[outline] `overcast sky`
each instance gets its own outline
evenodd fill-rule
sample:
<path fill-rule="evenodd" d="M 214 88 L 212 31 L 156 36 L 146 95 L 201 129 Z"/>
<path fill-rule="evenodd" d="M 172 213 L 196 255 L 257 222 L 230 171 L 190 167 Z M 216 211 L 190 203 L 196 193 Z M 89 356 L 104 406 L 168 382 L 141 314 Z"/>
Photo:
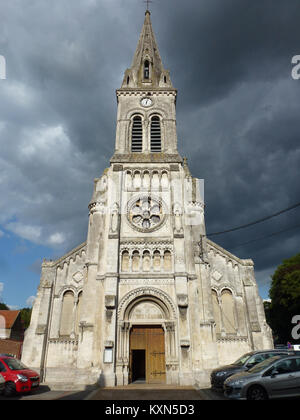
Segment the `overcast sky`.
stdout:
<path fill-rule="evenodd" d="M 94 178 L 101 175 L 114 151 L 116 116 L 115 90 L 120 87 L 125 70 L 130 66 L 144 20 L 145 4 L 138 0 L 0 0 L 1 19 L 0 30 L 0 53 L 6 60 L 6 80 L 0 80 L 0 296 L 10 307 L 22 307 L 31 303 L 37 289 L 42 258 L 56 258 L 86 240 L 88 217 L 88 204 L 91 198 Z M 179 149 L 182 156 L 187 156 L 192 175 L 205 180 L 206 221 L 207 232 L 222 231 L 269 215 L 300 201 L 299 169 L 300 165 L 300 81 L 291 77 L 292 57 L 300 54 L 300 0 L 154 0 L 151 4 L 151 19 L 165 69 L 170 69 L 173 85 L 178 89 L 177 118 Z M 232 233 L 211 238 L 216 242 L 239 257 L 254 259 L 261 296 L 267 299 L 271 273 L 282 260 L 300 252 L 300 229 L 292 228 L 299 223 L 300 207 L 264 223 Z M 287 232 L 245 245 L 241 244 L 282 230 Z"/>

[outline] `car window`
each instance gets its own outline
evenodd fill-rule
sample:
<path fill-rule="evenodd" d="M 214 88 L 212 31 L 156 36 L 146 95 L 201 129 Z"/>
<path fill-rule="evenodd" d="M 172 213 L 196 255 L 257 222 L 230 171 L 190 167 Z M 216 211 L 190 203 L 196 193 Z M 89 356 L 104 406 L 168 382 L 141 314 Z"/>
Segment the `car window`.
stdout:
<path fill-rule="evenodd" d="M 11 358 L 7 358 L 6 360 L 5 358 L 5 363 L 8 365 L 9 369 L 14 370 L 20 370 L 29 369 L 19 361 L 15 359 Z"/>
<path fill-rule="evenodd" d="M 6 372 L 6 369 L 3 363 L 0 361 L 0 372 Z"/>
<path fill-rule="evenodd" d="M 286 359 L 279 362 L 275 365 L 275 369 L 278 373 L 279 374 L 284 374 L 289 373 L 294 371 L 295 364 L 294 361 L 296 360 L 292 359 Z"/>
<path fill-rule="evenodd" d="M 259 363 L 249 370 L 250 373 L 257 373 L 265 369 L 269 366 L 273 364 L 279 357 L 277 356 L 270 358 L 264 360 L 264 361 Z M 266 376 L 267 376 L 269 371 L 268 371 L 263 375 Z M 269 370 L 271 371 L 273 368 Z"/>
<path fill-rule="evenodd" d="M 247 353 L 242 356 L 232 364 L 237 365 L 241 366 L 244 365 L 245 362 L 251 357 L 252 353 Z"/>
<path fill-rule="evenodd" d="M 295 365 L 294 368 L 295 366 L 295 371 L 299 372 L 300 370 L 300 358 L 296 358 L 298 359 L 295 359 Z"/>
<path fill-rule="evenodd" d="M 265 360 L 266 359 L 265 354 L 257 354 L 253 356 L 248 360 L 247 365 L 248 366 L 252 365 L 253 366 Z"/>

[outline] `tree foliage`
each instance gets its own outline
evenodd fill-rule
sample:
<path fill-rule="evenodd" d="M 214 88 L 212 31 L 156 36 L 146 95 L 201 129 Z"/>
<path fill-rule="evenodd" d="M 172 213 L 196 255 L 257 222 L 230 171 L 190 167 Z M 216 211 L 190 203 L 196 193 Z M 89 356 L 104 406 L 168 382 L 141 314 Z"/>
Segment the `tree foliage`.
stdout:
<path fill-rule="evenodd" d="M 277 268 L 273 276 L 269 294 L 271 299 L 268 316 L 270 325 L 279 342 L 285 343 L 289 341 L 296 343 L 297 340 L 293 340 L 291 333 L 293 326 L 291 322 L 294 315 L 300 315 L 300 253 L 286 260 L 284 260 L 282 264 Z"/>
<path fill-rule="evenodd" d="M 31 318 L 32 308 L 24 308 L 22 309 L 21 310 L 21 319 L 23 322 L 24 328 L 27 329 L 29 327 Z"/>

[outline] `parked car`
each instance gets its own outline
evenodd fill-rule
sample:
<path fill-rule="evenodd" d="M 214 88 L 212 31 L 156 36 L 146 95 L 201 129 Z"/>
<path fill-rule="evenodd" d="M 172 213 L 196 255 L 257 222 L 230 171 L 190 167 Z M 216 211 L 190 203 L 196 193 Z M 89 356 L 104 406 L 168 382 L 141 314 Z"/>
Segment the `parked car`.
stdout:
<path fill-rule="evenodd" d="M 286 350 L 288 349 L 288 346 L 285 344 L 276 344 L 275 347 L 275 349 Z"/>
<path fill-rule="evenodd" d="M 248 371 L 235 374 L 228 378 L 224 383 L 224 394 L 231 399 L 238 399 L 261 400 L 270 398 L 293 397 L 300 396 L 300 355 L 296 356 L 287 356 L 283 357 L 277 356 L 267 359 L 257 365 Z"/>
<path fill-rule="evenodd" d="M 241 372 L 246 371 L 250 369 L 259 363 L 269 358 L 277 355 L 282 356 L 288 355 L 290 352 L 288 351 L 272 349 L 273 350 L 253 351 L 245 354 L 233 363 L 228 365 L 222 366 L 213 370 L 210 377 L 211 383 L 211 387 L 216 390 L 223 391 L 223 385 L 225 380 L 232 375 Z"/>
<path fill-rule="evenodd" d="M 0 373 L 5 380 L 4 395 L 7 396 L 11 396 L 17 393 L 22 393 L 29 392 L 34 389 L 38 389 L 40 382 L 40 378 L 37 372 L 30 369 L 24 365 L 18 360 L 12 357 L 9 357 L 5 355 L 0 355 Z"/>
<path fill-rule="evenodd" d="M 5 386 L 5 380 L 1 374 L 0 372 L 0 395 L 3 391 Z"/>

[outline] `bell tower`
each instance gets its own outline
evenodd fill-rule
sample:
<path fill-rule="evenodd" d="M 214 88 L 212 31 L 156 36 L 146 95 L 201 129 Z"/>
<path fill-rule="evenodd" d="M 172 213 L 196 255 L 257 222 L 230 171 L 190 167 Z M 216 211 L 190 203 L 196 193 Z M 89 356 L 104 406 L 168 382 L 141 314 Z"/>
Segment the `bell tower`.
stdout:
<path fill-rule="evenodd" d="M 176 118 L 176 99 L 177 93 L 172 84 L 168 70 L 164 69 L 152 27 L 149 10 L 145 14 L 145 20 L 131 66 L 125 73 L 121 88 L 117 90 L 118 109 L 115 154 L 110 162 L 115 163 L 134 162 L 132 163 L 160 162 L 181 163 L 181 158 L 177 151 Z"/>

